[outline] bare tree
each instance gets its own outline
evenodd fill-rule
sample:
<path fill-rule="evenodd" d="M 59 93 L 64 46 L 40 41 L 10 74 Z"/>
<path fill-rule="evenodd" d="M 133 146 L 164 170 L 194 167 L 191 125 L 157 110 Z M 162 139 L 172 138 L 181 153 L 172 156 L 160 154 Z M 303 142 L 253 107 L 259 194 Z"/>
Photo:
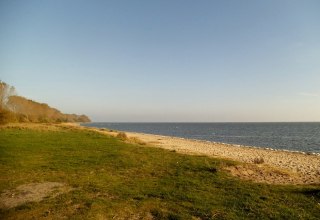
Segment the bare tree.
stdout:
<path fill-rule="evenodd" d="M 0 80 L 0 110 L 3 109 L 5 109 L 7 107 L 6 105 L 9 97 L 14 95 L 16 94 L 15 89 L 13 86 L 11 86 L 4 82 Z"/>

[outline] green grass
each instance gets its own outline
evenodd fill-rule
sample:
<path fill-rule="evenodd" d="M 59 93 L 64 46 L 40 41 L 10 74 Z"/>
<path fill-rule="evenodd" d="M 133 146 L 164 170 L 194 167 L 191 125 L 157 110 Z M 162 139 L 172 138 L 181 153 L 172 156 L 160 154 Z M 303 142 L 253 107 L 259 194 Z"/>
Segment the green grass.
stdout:
<path fill-rule="evenodd" d="M 254 183 L 237 179 L 222 171 L 221 167 L 234 163 L 230 161 L 214 159 L 202 156 L 192 156 L 179 154 L 165 150 L 125 143 L 115 138 L 106 136 L 90 131 L 83 131 L 75 129 L 63 129 L 55 131 L 9 128 L 0 130 L 0 191 L 11 189 L 26 183 L 52 181 L 66 183 L 75 189 L 54 198 L 48 198 L 38 203 L 32 202 L 10 209 L 1 209 L 0 214 L 0 219 L 39 219 L 44 218 L 59 219 L 63 218 L 72 219 L 145 219 L 171 219 L 320 219 L 320 186 L 280 186 Z"/>

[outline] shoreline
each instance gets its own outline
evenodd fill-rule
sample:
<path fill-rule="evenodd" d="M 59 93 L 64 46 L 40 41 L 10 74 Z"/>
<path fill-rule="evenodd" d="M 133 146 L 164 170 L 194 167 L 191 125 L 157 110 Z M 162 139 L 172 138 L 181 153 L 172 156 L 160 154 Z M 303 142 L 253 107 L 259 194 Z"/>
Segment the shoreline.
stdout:
<path fill-rule="evenodd" d="M 273 147 L 262 146 L 246 145 L 234 143 L 218 142 L 214 141 L 197 139 L 185 137 L 173 136 L 158 134 L 139 132 L 123 130 L 119 130 L 106 127 L 85 126 L 86 123 L 75 123 L 78 125 L 82 127 L 100 129 L 105 129 L 117 132 L 133 133 L 151 135 L 167 137 L 172 137 L 185 140 L 189 140 L 201 142 L 205 142 L 217 144 L 228 145 L 232 146 L 248 148 L 261 149 L 275 151 L 281 151 L 285 152 L 296 153 L 306 155 L 310 155 L 319 156 L 320 158 L 320 152 L 303 151 L 297 150 L 281 149 L 271 148 Z M 282 123 L 280 122 L 269 122 L 272 123 Z M 299 122 L 289 122 L 292 123 L 301 123 Z M 311 123 L 319 123 L 317 122 L 308 122 Z M 255 123 L 257 122 L 253 122 L 251 123 Z"/>
<path fill-rule="evenodd" d="M 278 149 L 269 147 L 255 146 L 238 144 L 221 142 L 211 141 L 202 140 L 198 139 L 185 138 L 173 136 L 163 136 L 166 137 L 173 137 L 182 139 L 187 140 L 202 142 L 206 142 L 216 144 L 227 145 L 237 147 L 249 148 L 266 150 L 283 152 L 296 153 L 298 154 L 309 155 L 319 156 L 320 158 L 320 153 L 313 152 L 299 151 L 284 149 Z M 143 133 L 143 134 L 147 134 L 154 135 L 154 134 L 147 133 Z M 135 133 L 134 131 L 133 133 Z"/>
<path fill-rule="evenodd" d="M 131 133 L 141 134 L 158 136 L 163 137 L 170 137 L 185 140 L 190 140 L 190 141 L 210 143 L 220 145 L 218 144 L 230 146 L 239 147 L 249 148 L 266 150 L 275 151 L 281 151 L 285 152 L 301 154 L 306 155 L 310 155 L 319 156 L 320 158 L 320 153 L 303 151 L 299 151 L 284 149 L 277 149 L 275 148 L 258 146 L 246 145 L 232 143 L 220 142 L 204 140 L 199 139 L 187 138 L 176 136 L 171 136 L 156 134 L 148 133 L 136 132 L 120 130 L 116 130 L 120 132 Z"/>

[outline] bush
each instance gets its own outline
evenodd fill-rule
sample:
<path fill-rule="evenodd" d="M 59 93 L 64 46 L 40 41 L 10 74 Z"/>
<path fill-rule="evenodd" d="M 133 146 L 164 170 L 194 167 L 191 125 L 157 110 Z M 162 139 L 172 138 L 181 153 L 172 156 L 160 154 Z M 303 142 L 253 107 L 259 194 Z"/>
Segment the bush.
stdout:
<path fill-rule="evenodd" d="M 17 117 L 18 122 L 29 122 L 29 119 L 27 115 L 23 114 L 18 114 L 16 115 Z"/>
<path fill-rule="evenodd" d="M 131 137 L 130 139 L 129 137 L 129 142 L 132 143 L 138 144 L 141 145 L 146 145 L 146 143 L 138 138 L 136 137 Z"/>
<path fill-rule="evenodd" d="M 120 139 L 121 140 L 125 141 L 129 139 L 128 138 L 126 134 L 127 133 L 121 132 L 119 132 L 116 137 Z"/>
<path fill-rule="evenodd" d="M 15 122 L 16 120 L 15 114 L 13 112 L 3 109 L 1 110 L 0 111 L 0 124 L 6 124 L 10 122 Z"/>
<path fill-rule="evenodd" d="M 264 163 L 264 159 L 261 157 L 257 157 L 259 158 L 255 158 L 253 161 L 253 163 L 257 164 L 261 164 Z"/>
<path fill-rule="evenodd" d="M 129 137 L 125 134 L 127 133 L 121 132 L 119 132 L 116 137 L 121 140 L 123 141 L 127 141 L 125 142 L 130 143 L 142 145 L 146 145 L 146 143 L 138 138 L 136 137 Z"/>

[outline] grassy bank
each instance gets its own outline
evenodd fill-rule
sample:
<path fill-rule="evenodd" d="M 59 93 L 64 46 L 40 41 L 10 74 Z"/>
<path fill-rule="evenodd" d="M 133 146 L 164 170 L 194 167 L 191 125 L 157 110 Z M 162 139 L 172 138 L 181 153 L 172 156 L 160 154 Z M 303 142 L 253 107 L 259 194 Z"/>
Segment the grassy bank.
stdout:
<path fill-rule="evenodd" d="M 279 186 L 254 183 L 237 179 L 222 171 L 221 167 L 230 165 L 234 162 L 209 158 L 202 156 L 181 155 L 177 153 L 136 144 L 128 144 L 116 138 L 107 136 L 90 131 L 69 127 L 49 127 L 48 129 L 14 128 L 0 129 L 0 191 L 12 190 L 21 185 L 29 183 L 54 182 L 64 183 L 72 189 L 53 197 L 48 196 L 40 202 L 29 202 L 9 209 L 1 208 L 0 219 L 37 219 L 46 218 L 59 219 L 63 218 L 72 219 L 242 219 L 247 218 L 258 219 L 320 219 L 320 186 Z"/>

